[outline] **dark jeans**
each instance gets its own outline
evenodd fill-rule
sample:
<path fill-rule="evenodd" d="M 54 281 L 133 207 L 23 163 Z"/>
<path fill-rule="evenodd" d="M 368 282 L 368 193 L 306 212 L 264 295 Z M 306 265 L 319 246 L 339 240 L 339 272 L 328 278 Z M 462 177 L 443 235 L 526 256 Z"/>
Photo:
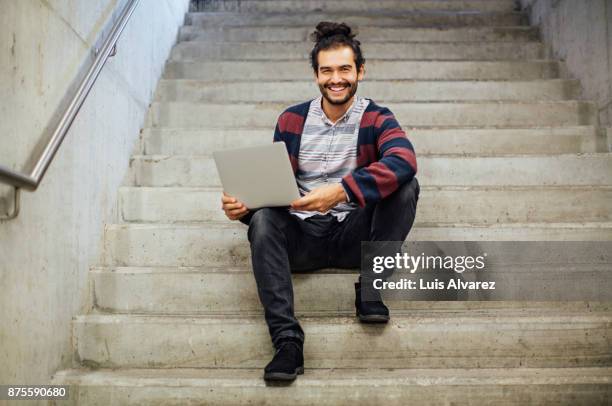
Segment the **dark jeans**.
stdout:
<path fill-rule="evenodd" d="M 290 336 L 304 341 L 304 332 L 294 315 L 294 301 L 291 271 L 304 271 L 329 267 L 346 268 L 360 268 L 361 241 L 403 241 L 413 225 L 420 188 L 417 179 L 413 178 L 377 204 L 354 210 L 340 223 L 330 214 L 316 216 L 303 220 L 289 213 L 288 208 L 262 208 L 253 213 L 249 221 L 248 237 L 251 249 L 253 269 L 258 289 L 258 294 L 265 311 L 265 317 L 273 343 L 276 347 L 280 338 Z"/>

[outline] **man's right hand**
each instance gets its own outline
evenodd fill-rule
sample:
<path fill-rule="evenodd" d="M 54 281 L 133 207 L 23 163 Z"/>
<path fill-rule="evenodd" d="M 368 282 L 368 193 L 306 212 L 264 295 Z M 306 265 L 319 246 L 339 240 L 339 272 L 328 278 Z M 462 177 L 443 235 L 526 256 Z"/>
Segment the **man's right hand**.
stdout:
<path fill-rule="evenodd" d="M 244 204 L 240 202 L 235 198 L 226 194 L 224 191 L 221 201 L 222 201 L 222 208 L 224 211 L 226 216 L 231 220 L 238 220 L 248 214 L 249 210 Z"/>

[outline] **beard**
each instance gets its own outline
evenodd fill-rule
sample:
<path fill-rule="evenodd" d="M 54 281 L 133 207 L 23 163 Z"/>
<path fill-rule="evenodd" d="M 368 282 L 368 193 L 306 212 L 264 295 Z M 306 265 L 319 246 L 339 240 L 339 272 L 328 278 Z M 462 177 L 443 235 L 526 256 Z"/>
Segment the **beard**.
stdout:
<path fill-rule="evenodd" d="M 348 102 L 355 94 L 357 90 L 358 84 L 357 80 L 353 83 L 349 82 L 345 82 L 343 83 L 346 87 L 348 91 L 344 97 L 338 98 L 334 98 L 331 91 L 326 87 L 329 85 L 319 85 L 319 88 L 322 95 L 330 104 L 335 105 L 342 105 Z"/>

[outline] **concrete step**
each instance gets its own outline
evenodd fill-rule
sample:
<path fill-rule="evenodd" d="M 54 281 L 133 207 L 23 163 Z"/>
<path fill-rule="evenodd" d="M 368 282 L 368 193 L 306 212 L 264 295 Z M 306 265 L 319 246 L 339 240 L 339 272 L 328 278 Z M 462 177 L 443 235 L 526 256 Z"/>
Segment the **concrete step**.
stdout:
<path fill-rule="evenodd" d="M 392 406 L 415 404 L 426 406 L 446 404 L 551 404 L 568 406 L 606 404 L 612 394 L 612 369 L 607 367 L 576 368 L 430 369 L 313 369 L 307 364 L 305 372 L 292 385 L 281 388 L 272 388 L 264 383 L 262 369 L 185 368 L 171 369 L 64 370 L 55 374 L 52 383 L 58 385 L 71 384 L 70 393 L 76 395 L 72 401 L 57 401 L 56 405 L 139 405 L 146 404 L 175 405 L 194 404 L 235 405 L 238 399 L 251 404 L 332 405 L 337 406 L 382 404 Z"/>
<path fill-rule="evenodd" d="M 353 316 L 330 316 L 302 317 L 300 321 L 306 334 L 304 354 L 310 368 L 490 368 L 611 366 L 612 362 L 609 340 L 612 329 L 612 314 L 608 312 L 588 312 L 552 314 L 548 312 L 489 310 L 477 314 L 460 312 L 428 311 L 395 312 L 387 325 L 363 325 Z M 273 355 L 269 333 L 262 316 L 166 316 L 93 314 L 76 317 L 73 321 L 76 357 L 82 365 L 106 368 L 113 367 L 139 367 L 178 368 L 182 367 L 217 368 L 263 368 Z"/>
<path fill-rule="evenodd" d="M 565 100 L 577 98 L 580 92 L 580 81 L 558 79 L 535 81 L 422 81 L 402 80 L 396 81 L 367 79 L 358 84 L 358 92 L 381 103 L 394 102 L 441 101 L 481 101 L 485 100 L 508 101 L 542 101 Z M 321 95 L 318 88 L 312 81 L 270 81 L 218 82 L 187 80 L 161 80 L 158 84 L 155 100 L 165 102 L 283 102 L 289 104 L 294 104 Z"/>
<path fill-rule="evenodd" d="M 562 154 L 580 152 L 596 152 L 596 142 L 597 132 L 595 126 L 583 126 L 579 127 L 557 127 L 522 129 L 480 129 L 476 128 L 468 129 L 426 128 L 408 129 L 407 133 L 419 156 L 423 154 L 483 154 L 487 155 L 502 154 Z M 220 149 L 266 144 L 272 141 L 272 130 L 245 129 L 216 129 L 212 130 L 202 129 L 153 129 L 149 128 L 144 130 L 141 141 L 142 145 L 139 151 L 145 155 L 206 155 Z"/>
<path fill-rule="evenodd" d="M 247 227 L 240 222 L 227 222 L 151 224 L 147 223 L 113 224 L 106 225 L 102 265 L 109 266 L 232 266 L 244 267 L 250 265 L 250 249 L 246 233 Z M 415 224 L 408 237 L 409 241 L 612 241 L 612 222 L 592 222 L 538 223 L 531 223 L 469 224 L 462 223 Z"/>
<path fill-rule="evenodd" d="M 503 42 L 433 42 L 363 43 L 362 50 L 365 58 L 393 60 L 515 60 L 536 59 L 544 57 L 543 43 L 535 42 Z M 230 60 L 236 61 L 249 60 L 299 60 L 306 64 L 313 44 L 299 44 L 292 42 L 179 42 L 171 51 L 170 60 L 191 61 Z"/>
<path fill-rule="evenodd" d="M 443 187 L 421 186 L 417 223 L 477 223 L 492 224 L 496 223 L 561 222 L 565 221 L 584 222 L 612 221 L 612 186 L 600 186 L 506 187 Z M 223 221 L 227 219 L 220 207 L 222 188 L 122 187 L 119 193 L 119 204 L 121 220 L 128 222 L 188 222 Z"/>
<path fill-rule="evenodd" d="M 367 78 L 377 80 L 394 80 L 401 79 L 424 80 L 529 80 L 559 78 L 561 71 L 560 63 L 556 61 L 542 60 L 508 61 L 400 61 L 372 59 L 368 57 L 366 62 Z M 168 61 L 165 68 L 164 77 L 168 79 L 187 79 L 217 81 L 226 80 L 230 81 L 239 80 L 313 80 L 313 71 L 307 60 L 250 61 L 242 59 L 239 64 L 234 61 L 208 61 L 192 62 Z"/>
<path fill-rule="evenodd" d="M 592 102 L 572 101 L 512 102 L 482 101 L 484 102 L 431 102 L 387 103 L 383 104 L 392 111 L 398 121 L 404 128 L 433 126 L 482 127 L 524 127 L 595 125 L 597 121 L 596 107 Z M 204 127 L 229 128 L 244 127 L 273 129 L 277 122 L 278 116 L 289 106 L 278 103 L 209 103 L 155 102 L 150 106 L 147 127 L 161 127 L 200 128 Z"/>
<path fill-rule="evenodd" d="M 113 268 L 93 268 L 90 273 L 95 311 L 124 314 L 136 313 L 143 314 L 236 315 L 263 315 L 263 310 L 257 294 L 257 288 L 251 268 L 165 267 L 117 267 Z M 489 301 L 425 301 L 424 297 L 411 296 L 413 300 L 385 300 L 392 312 L 398 310 L 414 312 L 423 311 L 452 311 L 473 314 L 499 309 L 514 310 L 525 312 L 564 312 L 612 311 L 606 302 L 585 302 L 587 289 L 598 286 L 609 286 L 612 276 L 609 271 L 609 265 L 594 264 L 585 262 L 576 271 L 576 266 L 564 268 L 558 264 L 533 265 L 523 272 L 517 266 L 497 267 L 498 271 L 512 273 L 513 284 L 534 284 L 533 272 L 546 276 L 546 292 L 540 292 L 538 298 L 542 299 L 549 292 L 551 301 L 563 297 L 566 301 L 554 302 L 498 301 L 496 296 Z M 357 280 L 358 270 L 336 269 L 323 269 L 306 273 L 293 273 L 294 306 L 297 317 L 327 314 L 351 316 L 354 312 L 355 293 L 353 283 Z M 568 284 L 581 283 L 581 289 L 567 290 Z"/>
<path fill-rule="evenodd" d="M 417 177 L 422 186 L 440 186 L 445 185 L 460 186 L 516 186 L 589 185 L 612 186 L 612 153 L 548 155 L 484 156 L 424 156 L 417 153 L 418 171 Z M 214 160 L 209 156 L 153 156 L 133 156 L 130 165 L 131 169 L 126 180 L 126 186 L 220 186 Z"/>
<path fill-rule="evenodd" d="M 185 24 L 201 27 L 220 26 L 284 26 L 309 25 L 314 28 L 320 21 L 342 21 L 356 29 L 362 26 L 374 25 L 379 26 L 426 27 L 488 26 L 510 26 L 527 25 L 527 20 L 524 14 L 517 12 L 482 12 L 476 11 L 466 12 L 440 11 L 436 10 L 424 11 L 398 11 L 392 10 L 385 12 L 343 12 L 320 12 L 298 13 L 292 12 L 256 13 L 204 12 L 186 13 Z"/>
<path fill-rule="evenodd" d="M 262 1 L 224 0 L 208 0 L 198 11 L 216 11 L 252 13 L 268 13 L 272 12 L 295 13 L 330 12 L 342 13 L 349 12 L 367 12 L 374 13 L 378 12 L 417 11 L 485 11 L 508 12 L 515 10 L 516 4 L 511 0 L 467 0 L 463 1 L 451 0 L 436 1 L 418 0 L 405 1 L 399 0 L 380 0 L 375 3 L 364 0 L 337 0 L 333 2 L 321 0 L 308 1 L 294 0 L 266 0 Z"/>
<path fill-rule="evenodd" d="M 498 27 L 485 26 L 479 27 L 453 27 L 445 29 L 437 28 L 393 27 L 387 26 L 374 25 L 370 26 L 359 26 L 357 38 L 365 43 L 380 42 L 401 42 L 405 41 L 416 42 L 448 41 L 452 42 L 475 41 L 539 41 L 539 31 L 537 27 L 522 26 Z M 231 27 L 221 26 L 205 28 L 193 26 L 184 26 L 180 28 L 179 41 L 248 42 L 310 42 L 309 36 L 314 30 L 314 26 L 299 25 L 283 27 L 249 26 Z M 406 1 L 402 4 L 411 4 Z"/>

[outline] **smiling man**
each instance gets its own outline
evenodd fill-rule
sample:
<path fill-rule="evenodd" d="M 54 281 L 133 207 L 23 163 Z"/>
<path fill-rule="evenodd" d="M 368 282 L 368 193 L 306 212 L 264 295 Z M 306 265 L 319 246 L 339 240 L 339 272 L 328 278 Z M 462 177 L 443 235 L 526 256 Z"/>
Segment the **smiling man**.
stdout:
<path fill-rule="evenodd" d="M 420 186 L 415 177 L 417 166 L 413 147 L 389 109 L 376 104 L 373 100 L 357 95 L 358 84 L 365 76 L 365 59 L 350 27 L 343 23 L 320 22 L 311 37 L 315 44 L 311 54 L 311 64 L 321 97 L 291 107 L 280 114 L 273 139 L 285 143 L 302 197 L 292 202 L 291 208 L 264 208 L 252 211 L 234 198 L 225 194 L 222 198 L 223 209 L 230 220 L 239 220 L 249 226 L 248 233 L 258 294 L 265 311 L 265 317 L 276 352 L 273 359 L 265 368 L 264 380 L 292 380 L 303 371 L 303 352 L 304 332 L 294 314 L 294 302 L 291 272 L 328 268 L 359 268 L 362 241 L 403 241 L 413 225 Z M 377 291 L 367 295 L 378 300 L 361 301 L 361 289 L 371 289 L 372 281 L 362 281 L 361 276 L 355 286 L 355 312 L 361 322 L 382 323 L 389 321 L 389 312 Z"/>

